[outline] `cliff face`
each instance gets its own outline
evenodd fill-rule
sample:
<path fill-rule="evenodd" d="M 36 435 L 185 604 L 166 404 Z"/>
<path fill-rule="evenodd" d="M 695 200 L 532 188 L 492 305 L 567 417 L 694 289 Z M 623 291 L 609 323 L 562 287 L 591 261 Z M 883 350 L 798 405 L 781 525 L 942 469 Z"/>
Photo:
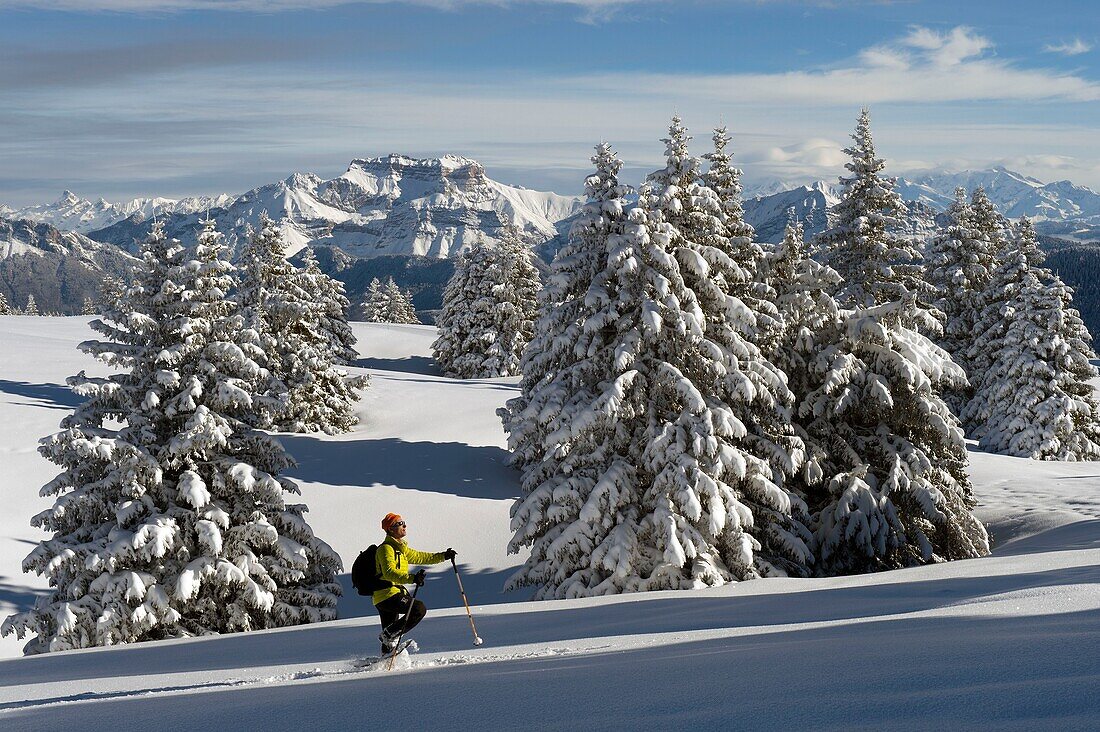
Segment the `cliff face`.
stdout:
<path fill-rule="evenodd" d="M 0 290 L 12 305 L 21 309 L 26 305 L 28 296 L 33 295 L 40 313 L 78 314 L 87 296 L 97 301 L 104 278 L 108 274 L 128 281 L 137 260 L 114 246 L 94 241 L 78 233 L 62 231 L 46 223 L 0 218 Z"/>

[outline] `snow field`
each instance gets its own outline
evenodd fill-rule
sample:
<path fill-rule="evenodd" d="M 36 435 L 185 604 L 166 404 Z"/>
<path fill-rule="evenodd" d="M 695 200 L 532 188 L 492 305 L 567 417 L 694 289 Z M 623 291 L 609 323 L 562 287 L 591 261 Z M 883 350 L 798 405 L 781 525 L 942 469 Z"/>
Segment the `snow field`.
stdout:
<path fill-rule="evenodd" d="M 6 637 L 0 643 L 0 726 L 5 732 L 48 728 L 183 729 L 344 730 L 370 728 L 382 709 L 386 724 L 411 729 L 811 729 L 1095 729 L 1100 720 L 1100 468 L 1094 463 L 1043 463 L 971 451 L 971 477 L 995 546 L 992 557 L 871 575 L 806 580 L 768 579 L 694 592 L 665 592 L 529 603 L 523 593 L 502 594 L 499 588 L 523 557 L 507 555 L 508 515 L 518 476 L 505 462 L 505 438 L 494 410 L 515 393 L 518 378 L 454 381 L 435 375 L 428 356 L 435 328 L 354 323 L 370 384 L 357 408 L 362 424 L 346 435 L 279 435 L 300 464 L 295 470 L 314 530 L 343 557 L 346 573 L 356 553 L 381 537 L 378 519 L 392 509 L 410 522 L 409 543 L 422 550 L 456 547 L 483 646 L 477 649 L 449 565 L 434 566 L 421 593 L 430 613 L 414 634 L 421 648 L 391 673 L 353 666 L 354 659 L 377 654 L 377 619 L 368 599 L 355 596 L 344 574 L 339 621 L 310 626 L 19 658 L 22 643 Z M 101 375 L 100 365 L 74 348 L 91 335 L 86 319 L 4 316 L 0 326 L 0 614 L 29 605 L 38 578 L 21 574 L 20 563 L 39 536 L 28 518 L 51 503 L 36 493 L 58 470 L 34 451 L 76 401 L 63 380 L 82 369 Z"/>

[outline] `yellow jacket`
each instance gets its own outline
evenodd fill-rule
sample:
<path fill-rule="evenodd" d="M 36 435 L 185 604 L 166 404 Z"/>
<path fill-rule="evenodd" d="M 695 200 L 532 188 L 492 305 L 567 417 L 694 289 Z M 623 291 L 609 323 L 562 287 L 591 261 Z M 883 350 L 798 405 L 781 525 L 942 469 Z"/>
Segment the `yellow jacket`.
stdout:
<path fill-rule="evenodd" d="M 394 583 L 393 586 L 374 592 L 372 596 L 373 605 L 377 605 L 385 600 L 402 592 L 401 585 L 414 583 L 413 579 L 409 573 L 410 564 L 422 565 L 439 563 L 445 560 L 443 553 L 431 553 L 418 551 L 412 548 L 404 541 L 389 536 L 379 545 L 375 555 L 376 569 L 382 579 Z"/>

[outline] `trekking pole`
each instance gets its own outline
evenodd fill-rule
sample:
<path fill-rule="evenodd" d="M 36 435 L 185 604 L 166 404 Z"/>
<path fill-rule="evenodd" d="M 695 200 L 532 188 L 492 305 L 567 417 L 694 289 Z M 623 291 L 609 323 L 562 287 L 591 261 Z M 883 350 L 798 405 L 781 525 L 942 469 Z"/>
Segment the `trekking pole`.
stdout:
<path fill-rule="evenodd" d="M 394 662 L 400 648 L 401 639 L 407 630 L 409 621 L 414 608 L 415 601 L 417 593 L 421 586 L 416 584 L 410 600 L 408 609 L 405 615 L 405 620 L 401 632 L 397 638 L 395 643 L 394 650 L 390 656 L 387 671 L 392 670 Z"/>
<path fill-rule="evenodd" d="M 470 607 L 462 583 L 454 558 L 452 556 L 451 560 L 458 584 L 459 588 L 470 622 L 474 637 L 474 645 L 478 646 L 482 645 L 483 641 L 478 635 Z"/>

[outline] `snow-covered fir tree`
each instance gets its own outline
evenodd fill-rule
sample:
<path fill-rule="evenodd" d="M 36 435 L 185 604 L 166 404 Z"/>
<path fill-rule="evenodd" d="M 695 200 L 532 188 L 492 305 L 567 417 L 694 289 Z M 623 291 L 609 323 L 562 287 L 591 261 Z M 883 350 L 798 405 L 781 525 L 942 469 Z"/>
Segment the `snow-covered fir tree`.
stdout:
<path fill-rule="evenodd" d="M 53 534 L 28 555 L 23 568 L 48 577 L 51 588 L 29 611 L 7 618 L 2 632 L 33 636 L 25 649 L 30 653 L 284 626 L 335 619 L 340 559 L 303 521 L 304 506 L 284 502 L 287 494 L 298 493 L 294 483 L 279 474 L 291 463 L 277 441 L 248 427 L 238 417 L 248 412 L 261 369 L 235 340 L 243 324 L 225 295 L 233 283 L 219 238 L 209 221 L 191 259 L 176 242 L 168 241 L 159 222 L 142 248 L 145 266 L 127 295 L 91 324 L 109 340 L 85 342 L 81 348 L 122 371 L 106 378 L 73 377 L 69 383 L 87 400 L 62 422 L 62 431 L 42 441 L 41 453 L 64 470 L 41 491 L 57 497 L 53 507 L 33 517 L 32 524 Z"/>
<path fill-rule="evenodd" d="M 369 286 L 362 308 L 365 322 L 420 324 L 420 320 L 416 314 L 415 308 L 408 294 L 399 287 L 391 277 L 384 283 L 380 282 L 377 278 L 373 278 Z"/>
<path fill-rule="evenodd" d="M 361 307 L 362 315 L 364 322 L 384 322 L 383 317 L 385 310 L 385 305 L 388 299 L 385 295 L 382 284 L 378 278 L 373 278 L 370 282 Z"/>
<path fill-rule="evenodd" d="M 880 175 L 887 163 L 876 156 L 871 132 L 869 111 L 863 108 L 853 137 L 853 145 L 843 151 L 852 158 L 845 166 L 852 176 L 840 178 L 841 200 L 833 209 L 832 226 L 819 236 L 819 244 L 826 250 L 829 264 L 844 279 L 838 300 L 844 307 L 866 307 L 902 300 L 906 292 L 921 292 L 926 289 L 917 251 L 911 243 L 896 234 L 898 217 L 905 214 L 906 207 L 894 188 L 896 180 Z"/>
<path fill-rule="evenodd" d="M 767 281 L 776 291 L 776 303 L 782 330 L 764 355 L 787 376 L 787 384 L 796 406 L 791 420 L 794 431 L 804 441 L 807 459 L 790 481 L 800 495 L 805 496 L 820 489 L 828 446 L 816 443 L 803 426 L 804 418 L 798 411 L 805 397 L 818 387 L 815 371 L 815 360 L 827 335 L 836 332 L 840 318 L 840 309 L 832 293 L 838 289 L 841 279 L 834 270 L 811 257 L 805 241 L 803 225 L 795 220 L 795 209 L 790 208 L 783 240 L 771 254 L 766 272 Z"/>
<path fill-rule="evenodd" d="M 598 294 L 598 279 L 607 267 L 608 248 L 606 240 L 613 232 L 620 234 L 625 225 L 627 188 L 618 181 L 617 174 L 622 165 L 608 143 L 601 143 L 592 159 L 597 171 L 585 180 L 588 201 L 562 248 L 555 255 L 544 287 L 538 295 L 538 307 L 532 338 L 521 359 L 521 394 L 498 411 L 508 433 L 513 465 L 522 469 L 540 464 L 546 457 L 548 431 L 553 431 L 572 384 L 590 383 L 599 376 L 591 370 L 600 363 L 589 358 L 587 342 L 598 336 L 598 329 L 593 333 L 585 333 L 586 324 L 600 312 L 598 301 L 588 299 L 589 289 Z M 537 479 L 529 476 L 524 483 L 534 483 Z"/>
<path fill-rule="evenodd" d="M 0 293 L 0 315 L 10 315 L 15 314 L 15 309 L 11 305 L 3 293 Z"/>
<path fill-rule="evenodd" d="M 29 294 L 27 297 L 26 305 L 23 311 L 23 315 L 33 316 L 37 316 L 41 314 L 39 311 L 33 294 Z"/>
<path fill-rule="evenodd" d="M 93 298 L 90 296 L 85 296 L 83 300 L 81 311 L 81 315 L 92 315 L 97 314 L 98 309 Z"/>
<path fill-rule="evenodd" d="M 444 374 L 453 378 L 484 378 L 516 375 L 520 373 L 520 358 L 532 336 L 541 283 L 530 252 L 515 231 L 506 230 L 499 243 L 480 242 L 460 256 L 451 279 L 444 290 L 442 309 L 437 319 L 439 335 L 432 347 L 433 356 Z"/>
<path fill-rule="evenodd" d="M 967 370 L 968 375 L 978 378 L 990 369 L 998 356 L 997 350 L 1008 325 L 1000 312 L 1005 296 L 1001 282 L 996 281 L 995 273 L 1009 256 L 1009 237 L 1011 226 L 1005 217 L 1000 214 L 981 186 L 973 191 L 969 208 L 968 236 L 963 245 L 974 252 L 986 268 L 984 276 L 971 291 L 972 315 L 970 320 L 971 336 L 966 348 L 957 359 Z M 973 400 L 976 384 L 972 384 L 966 392 L 967 398 L 960 411 L 959 415 L 968 436 L 976 439 L 980 438 L 990 416 L 984 400 Z"/>
<path fill-rule="evenodd" d="M 708 354 L 714 363 L 709 372 L 695 379 L 695 385 L 714 408 L 728 411 L 736 421 L 735 433 L 724 438 L 746 467 L 739 480 L 728 479 L 753 517 L 744 526 L 756 541 L 754 557 L 761 574 L 808 574 L 812 560 L 806 505 L 801 498 L 782 489 L 785 476 L 798 468 L 805 457 L 802 442 L 791 433 L 789 408 L 793 401 L 783 373 L 764 357 L 758 343 L 775 339 L 779 329 L 773 289 L 756 279 L 764 254 L 751 240 L 752 230 L 741 217 L 739 175 L 729 167 L 724 148 L 729 138 L 722 129 L 715 136 L 715 148 L 707 178 L 720 187 L 725 199 L 700 181 L 699 165 L 688 149 L 690 138 L 679 118 L 673 118 L 666 143 L 666 165 L 650 176 L 642 195 L 649 222 L 665 224 L 671 237 L 668 248 L 675 257 L 686 286 L 691 289 L 700 308 L 704 335 L 716 350 Z"/>
<path fill-rule="evenodd" d="M 1000 323 L 995 340 L 988 345 L 993 362 L 975 377 L 975 392 L 964 414 L 976 423 L 980 447 L 992 452 L 1045 460 L 1100 460 L 1100 410 L 1090 381 L 1099 375 L 1089 359 L 1096 359 L 1089 334 L 1077 311 L 1072 308 L 1072 291 L 1053 272 L 1041 266 L 1042 257 L 1031 222 L 1025 217 L 1009 235 L 1011 239 L 1003 251 L 1003 261 L 994 272 L 982 321 Z"/>
<path fill-rule="evenodd" d="M 668 222 L 651 222 L 645 207 L 625 208 L 617 176 L 622 164 L 604 143 L 593 158 L 597 171 L 585 181 L 589 200 L 571 232 L 569 244 L 555 257 L 538 329 L 523 363 L 534 366 L 524 378 L 522 396 L 509 402 L 502 415 L 522 473 L 522 497 L 513 508 L 513 552 L 530 546 L 530 557 L 510 581 L 510 586 L 537 585 L 536 597 L 571 597 L 643 590 L 703 587 L 755 576 L 755 541 L 747 532 L 753 517 L 733 486 L 753 470 L 732 442 L 745 428 L 727 406 L 713 402 L 696 385 L 714 383 L 721 347 L 705 336 L 702 310 L 684 281 L 671 247 L 675 232 Z M 545 360 L 543 348 L 560 354 L 560 360 Z"/>
<path fill-rule="evenodd" d="M 322 315 L 309 284 L 284 256 L 285 244 L 277 224 L 265 214 L 261 217 L 259 230 L 252 234 L 242 253 L 237 300 L 242 309 L 247 330 L 263 353 L 261 366 L 269 372 L 268 393 L 283 396 L 282 405 L 275 410 L 257 409 L 252 414 L 253 426 L 296 432 L 323 431 L 329 433 L 347 431 L 358 422 L 352 407 L 359 397 L 355 390 L 367 385 L 364 377 L 351 377 L 334 363 L 337 357 L 331 350 L 331 341 L 320 325 Z"/>
<path fill-rule="evenodd" d="M 96 300 L 95 311 L 96 314 L 104 312 L 108 309 L 115 307 L 125 293 L 126 287 L 122 280 L 110 274 L 105 274 L 100 284 L 98 296 Z"/>
<path fill-rule="evenodd" d="M 966 471 L 967 455 L 962 429 L 940 396 L 941 389 L 962 384 L 965 376 L 961 368 L 923 333 L 937 334 L 941 325 L 933 312 L 921 305 L 911 285 L 924 289 L 910 265 L 911 247 L 890 234 L 889 220 L 901 205 L 889 182 L 878 175 L 886 164 L 875 156 L 867 111 L 863 110 L 850 149 L 852 178 L 842 178 L 843 194 L 834 226 L 821 236 L 842 279 L 837 300 L 848 308 L 840 311 L 834 328 L 822 328 L 816 335 L 805 393 L 797 394 L 799 425 L 824 454 L 821 489 L 810 493 L 810 506 L 814 509 L 818 572 L 825 574 L 863 572 L 988 554 L 988 537 L 982 524 L 970 513 L 974 503 Z"/>
<path fill-rule="evenodd" d="M 348 322 L 348 313 L 350 306 L 343 283 L 322 272 L 312 249 L 307 247 L 302 257 L 304 266 L 298 275 L 304 283 L 305 289 L 313 295 L 313 303 L 316 309 L 317 326 L 320 332 L 328 342 L 328 349 L 332 355 L 334 363 L 338 365 L 352 365 L 358 358 L 358 353 L 355 347 L 357 340 Z"/>
<path fill-rule="evenodd" d="M 943 313 L 945 319 L 942 332 L 936 341 L 969 376 L 973 371 L 966 357 L 974 345 L 976 321 L 981 310 L 980 299 L 988 286 L 994 266 L 994 254 L 984 242 L 976 241 L 971 220 L 971 208 L 964 189 L 960 187 L 955 189 L 955 200 L 946 213 L 946 222 L 931 240 L 925 264 L 925 274 L 934 295 L 933 305 Z M 972 393 L 972 388 L 968 385 L 945 391 L 944 398 L 954 414 L 959 415 Z"/>
<path fill-rule="evenodd" d="M 753 312 L 756 318 L 754 342 L 763 348 L 774 342 L 782 328 L 775 305 L 775 292 L 764 275 L 767 265 L 767 255 L 761 246 L 754 241 L 755 231 L 745 219 L 742 196 L 741 170 L 732 166 L 732 156 L 726 149 L 732 139 L 724 126 L 715 129 L 712 137 L 713 151 L 704 156 L 710 165 L 703 175 L 703 184 L 717 195 L 721 208 L 722 235 L 729 243 L 725 245 L 731 257 L 745 274 L 744 279 L 727 283 L 728 291 L 747 305 Z"/>
<path fill-rule="evenodd" d="M 384 322 L 403 324 L 420 324 L 415 308 L 408 293 L 400 288 L 390 276 L 383 287 L 385 298 L 386 308 L 383 314 Z"/>

